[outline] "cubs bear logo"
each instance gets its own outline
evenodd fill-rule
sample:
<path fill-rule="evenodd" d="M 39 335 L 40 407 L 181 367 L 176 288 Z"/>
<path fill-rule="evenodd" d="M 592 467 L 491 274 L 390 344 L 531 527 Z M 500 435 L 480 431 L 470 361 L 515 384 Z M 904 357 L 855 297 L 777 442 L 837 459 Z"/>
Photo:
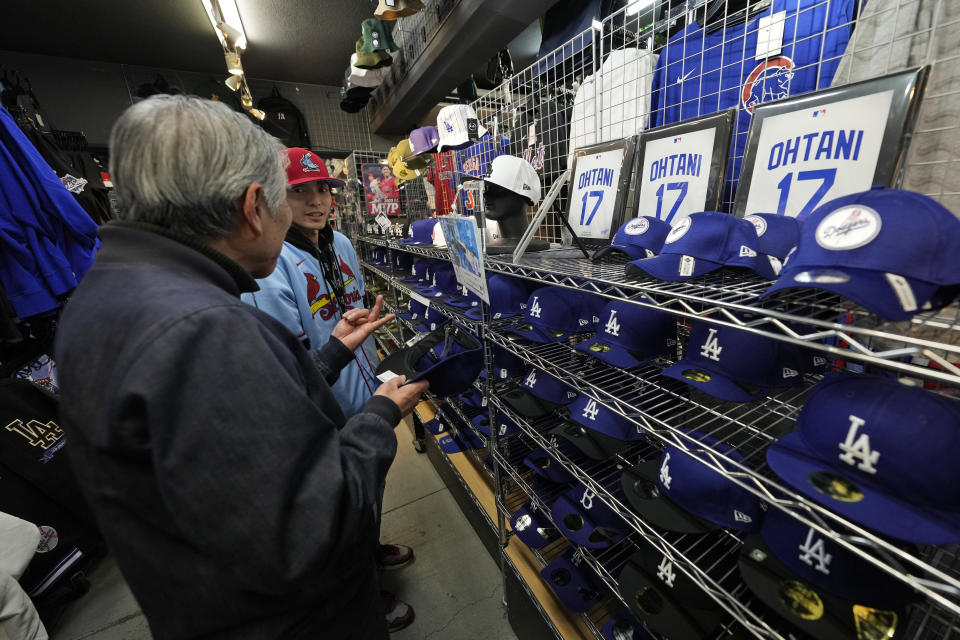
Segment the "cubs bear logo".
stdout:
<path fill-rule="evenodd" d="M 749 74 L 743 86 L 741 98 L 743 108 L 752 114 L 757 104 L 782 99 L 789 97 L 790 93 L 791 82 L 794 75 L 794 63 L 791 58 L 784 56 L 778 56 L 759 63 Z"/>

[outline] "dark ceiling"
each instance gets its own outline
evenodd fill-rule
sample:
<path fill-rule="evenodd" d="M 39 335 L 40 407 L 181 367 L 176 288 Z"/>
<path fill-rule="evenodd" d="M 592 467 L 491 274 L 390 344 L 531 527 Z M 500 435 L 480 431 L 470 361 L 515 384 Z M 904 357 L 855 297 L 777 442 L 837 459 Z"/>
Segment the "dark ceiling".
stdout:
<path fill-rule="evenodd" d="M 189 71 L 220 73 L 225 67 L 221 49 L 200 0 L 85 0 L 81 3 L 65 0 L 44 0 L 40 2 L 5 2 L 0 23 L 0 49 Z M 373 15 L 377 0 L 236 0 L 250 45 L 242 61 L 249 77 L 339 86 L 364 19 Z"/>

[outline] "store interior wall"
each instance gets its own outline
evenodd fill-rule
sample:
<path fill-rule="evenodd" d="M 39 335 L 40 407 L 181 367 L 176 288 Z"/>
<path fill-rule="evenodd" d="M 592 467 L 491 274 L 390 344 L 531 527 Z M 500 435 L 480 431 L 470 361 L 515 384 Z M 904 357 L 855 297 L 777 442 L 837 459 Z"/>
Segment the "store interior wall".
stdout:
<path fill-rule="evenodd" d="M 20 78 L 28 78 L 53 129 L 83 132 L 91 147 L 106 147 L 112 125 L 123 110 L 133 102 L 136 89 L 140 84 L 152 82 L 159 72 L 170 84 L 181 88 L 188 93 L 213 78 L 223 80 L 225 72 L 211 74 L 8 51 L 0 51 L 0 69 L 19 73 Z M 371 133 L 366 112 L 347 114 L 339 109 L 340 95 L 339 87 L 251 78 L 249 82 L 255 102 L 270 93 L 275 84 L 282 96 L 294 103 L 301 111 L 306 119 L 312 146 L 318 153 L 328 150 L 344 155 L 355 149 L 366 149 L 385 152 L 399 140 Z"/>

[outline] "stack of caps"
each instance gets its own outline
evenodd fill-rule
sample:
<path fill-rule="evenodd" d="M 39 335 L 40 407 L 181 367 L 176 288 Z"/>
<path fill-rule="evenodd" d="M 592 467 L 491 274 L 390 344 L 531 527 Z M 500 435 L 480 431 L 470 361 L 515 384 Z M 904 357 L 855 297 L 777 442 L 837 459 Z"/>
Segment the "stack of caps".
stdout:
<path fill-rule="evenodd" d="M 399 313 L 398 316 L 406 320 L 412 324 L 417 331 L 421 332 L 429 330 L 429 325 L 425 323 L 428 315 L 428 307 L 417 300 L 410 298 L 408 305 L 408 311 Z"/>
<path fill-rule="evenodd" d="M 596 337 L 577 344 L 576 349 L 607 363 L 624 369 L 640 366 L 667 352 L 668 348 L 676 344 L 676 324 L 672 315 L 647 307 L 641 306 L 633 302 L 615 300 L 610 302 L 600 311 Z M 650 302 L 647 298 L 641 297 L 636 300 Z"/>
<path fill-rule="evenodd" d="M 579 613 L 585 612 L 600 602 L 608 594 L 597 574 L 589 566 L 577 562 L 572 554 L 556 558 L 539 572 L 544 581 L 549 585 L 563 605 L 572 612 Z"/>
<path fill-rule="evenodd" d="M 674 559 L 649 544 L 643 544 L 624 566 L 619 576 L 620 591 L 631 610 L 642 619 L 649 630 L 671 640 L 702 640 L 713 635 L 724 619 L 724 611 L 705 591 L 678 566 Z M 714 545 L 715 552 L 708 552 L 702 565 L 718 568 L 717 574 L 734 570 L 735 558 L 725 553 L 721 545 Z"/>
<path fill-rule="evenodd" d="M 677 446 L 669 445 L 659 459 L 652 458 L 625 470 L 621 480 L 627 499 L 643 519 L 656 527 L 681 533 L 702 533 L 722 527 L 747 532 L 757 531 L 760 523 L 761 503 L 754 495 Z M 708 459 L 721 459 L 718 463 L 731 474 L 739 471 L 729 460 L 742 463 L 742 456 L 728 444 L 720 442 L 715 438 L 696 431 L 688 431 L 688 435 L 698 442 L 690 448 L 708 449 L 715 453 L 704 453 L 699 456 Z"/>
<path fill-rule="evenodd" d="M 429 267 L 429 281 L 424 285 L 416 288 L 422 296 L 430 298 L 439 298 L 456 296 L 459 292 L 454 268 L 452 264 L 445 262 L 439 262 Z"/>
<path fill-rule="evenodd" d="M 439 135 L 437 148 L 438 152 L 453 149 L 457 150 L 466 148 L 472 145 L 487 133 L 487 129 L 481 125 L 475 110 L 471 106 L 463 104 L 445 106 L 438 112 L 437 121 L 437 128 Z"/>
<path fill-rule="evenodd" d="M 850 638 L 898 638 L 904 627 L 904 605 L 917 599 L 908 586 L 846 549 L 834 540 L 777 508 L 771 508 L 764 517 L 760 533 L 746 537 L 739 558 L 740 573 L 748 587 L 759 599 L 800 630 L 819 640 L 846 640 Z"/>
<path fill-rule="evenodd" d="M 907 320 L 917 313 L 940 308 L 952 302 L 960 289 L 960 223 L 950 211 L 929 197 L 907 191 L 879 188 L 835 199 L 818 207 L 804 222 L 796 249 L 784 266 L 779 279 L 763 296 L 786 289 L 809 288 L 825 290 L 850 299 L 887 320 L 896 321 Z"/>
<path fill-rule="evenodd" d="M 551 430 L 551 433 L 562 437 L 571 442 L 587 456 L 596 460 L 604 460 L 624 450 L 633 443 L 644 440 L 645 436 L 633 422 L 587 396 L 579 395 L 569 406 L 571 422 L 567 422 Z"/>
<path fill-rule="evenodd" d="M 391 266 L 392 272 L 396 275 L 401 275 L 406 276 L 410 273 L 413 261 L 413 257 L 411 254 L 401 251 L 394 251 Z"/>
<path fill-rule="evenodd" d="M 706 211 L 693 214 L 682 220 L 670 230 L 658 255 L 636 260 L 627 264 L 626 275 L 649 276 L 666 281 L 680 281 L 710 273 L 724 267 L 736 267 L 748 269 L 768 279 L 774 280 L 777 276 L 768 260 L 760 256 L 759 239 L 754 225 L 744 219 L 725 213 Z"/>
<path fill-rule="evenodd" d="M 629 220 L 620 226 L 614 237 L 612 244 L 597 249 L 592 257 L 592 261 L 598 261 L 606 256 L 625 255 L 634 260 L 654 257 L 660 252 L 671 229 L 669 224 L 656 218 L 648 216 L 644 216 Z"/>
<path fill-rule="evenodd" d="M 400 281 L 406 284 L 425 284 L 429 275 L 429 269 L 430 265 L 441 261 L 428 258 L 420 258 L 413 261 L 410 268 L 411 272 L 410 276 L 401 279 Z M 400 244 L 406 244 L 402 240 Z"/>
<path fill-rule="evenodd" d="M 662 375 L 673 378 L 722 400 L 745 402 L 761 399 L 776 389 L 803 384 L 803 374 L 812 363 L 801 348 L 788 343 L 763 337 L 736 328 L 711 325 L 701 321 L 692 327 L 685 359 L 662 371 Z"/>
<path fill-rule="evenodd" d="M 424 8 L 423 3 L 419 0 L 379 0 L 378 6 L 374 13 L 374 17 L 387 21 L 394 21 L 400 18 L 412 16 Z"/>
<path fill-rule="evenodd" d="M 466 310 L 474 308 L 480 308 L 482 301 L 480 297 L 475 294 L 466 287 L 461 285 L 457 295 L 447 298 L 445 303 L 456 308 Z M 440 229 L 439 223 L 435 229 Z M 435 234 L 435 244 L 437 241 L 435 232 Z"/>
<path fill-rule="evenodd" d="M 433 217 L 414 221 L 409 226 L 407 238 L 399 240 L 399 244 L 408 245 L 433 245 L 433 235 L 434 227 L 438 222 Z"/>
<path fill-rule="evenodd" d="M 943 545 L 960 543 L 960 476 L 956 468 L 955 453 L 960 445 L 960 402 L 888 378 L 839 372 L 827 376 L 811 391 L 797 419 L 797 431 L 781 438 L 766 452 L 769 467 L 791 487 L 851 521 L 897 539 L 924 544 Z"/>
<path fill-rule="evenodd" d="M 548 286 L 536 290 L 529 296 L 525 313 L 525 322 L 514 328 L 508 330 L 509 334 L 519 336 L 538 343 L 560 342 L 578 333 L 593 331 L 595 312 L 600 313 L 595 304 L 602 303 L 602 299 L 586 294 L 582 294 L 556 286 Z"/>
<path fill-rule="evenodd" d="M 415 129 L 411 132 L 408 139 L 409 147 L 409 152 L 402 156 L 404 162 L 412 169 L 425 169 L 432 163 L 432 156 L 428 153 L 434 150 L 437 146 L 439 142 L 439 133 L 436 127 L 432 126 L 426 126 Z"/>
<path fill-rule="evenodd" d="M 578 394 L 552 376 L 536 368 L 531 368 L 524 377 L 520 386 L 504 393 L 503 400 L 515 411 L 522 416 L 536 418 L 545 416 L 552 412 L 560 406 L 569 404 L 576 398 Z"/>
<path fill-rule="evenodd" d="M 422 175 L 432 160 L 432 156 L 419 156 L 407 163 L 404 159 L 411 154 L 411 143 L 409 139 L 404 139 L 397 145 L 388 152 L 387 162 L 398 179 L 398 184 L 402 184 L 410 180 L 416 179 Z"/>

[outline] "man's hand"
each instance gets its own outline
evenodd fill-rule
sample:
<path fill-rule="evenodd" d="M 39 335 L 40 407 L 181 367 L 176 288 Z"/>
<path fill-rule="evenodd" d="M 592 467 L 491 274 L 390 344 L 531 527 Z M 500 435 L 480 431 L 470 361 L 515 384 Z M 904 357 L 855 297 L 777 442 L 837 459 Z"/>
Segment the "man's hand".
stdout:
<path fill-rule="evenodd" d="M 374 395 L 379 395 L 387 397 L 395 403 L 400 409 L 403 416 L 408 415 L 418 403 L 421 395 L 429 386 L 429 382 L 422 380 L 406 385 L 405 386 L 406 377 L 401 375 L 391 379 L 383 384 L 375 391 Z"/>
<path fill-rule="evenodd" d="M 381 311 L 383 299 L 382 295 L 378 295 L 373 309 L 354 309 L 348 310 L 334 328 L 331 335 L 341 341 L 346 347 L 352 351 L 356 350 L 366 338 L 379 328 L 394 318 L 394 314 L 388 314 L 378 319 Z"/>

